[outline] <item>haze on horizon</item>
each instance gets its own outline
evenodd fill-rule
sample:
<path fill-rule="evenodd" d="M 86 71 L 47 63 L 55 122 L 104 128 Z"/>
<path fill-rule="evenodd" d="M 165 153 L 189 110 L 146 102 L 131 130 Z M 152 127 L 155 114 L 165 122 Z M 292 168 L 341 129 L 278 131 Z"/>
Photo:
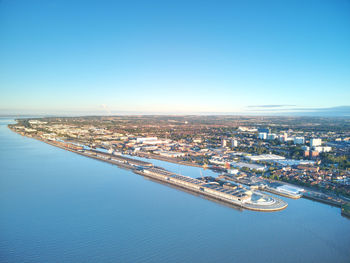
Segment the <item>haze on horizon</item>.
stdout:
<path fill-rule="evenodd" d="M 75 114 L 161 113 L 270 114 L 281 114 L 311 112 L 319 114 L 332 112 L 341 116 L 350 116 L 350 2 L 345 0 L 305 1 L 171 1 L 18 1 L 2 0 L 0 4 L 0 114 Z"/>

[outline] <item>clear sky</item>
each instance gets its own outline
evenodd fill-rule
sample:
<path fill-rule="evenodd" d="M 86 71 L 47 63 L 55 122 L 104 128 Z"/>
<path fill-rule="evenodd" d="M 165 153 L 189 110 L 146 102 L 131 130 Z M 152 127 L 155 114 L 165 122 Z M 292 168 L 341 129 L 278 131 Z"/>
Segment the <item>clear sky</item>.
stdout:
<path fill-rule="evenodd" d="M 261 0 L 223 1 L 163 1 L 125 1 L 1 0 L 0 6 L 0 112 L 40 112 L 55 113 L 72 111 L 81 112 L 179 112 L 248 112 L 257 108 L 279 108 L 273 105 L 287 105 L 280 108 L 336 107 L 350 105 L 350 0 L 313 1 L 303 0 L 265 1 Z"/>

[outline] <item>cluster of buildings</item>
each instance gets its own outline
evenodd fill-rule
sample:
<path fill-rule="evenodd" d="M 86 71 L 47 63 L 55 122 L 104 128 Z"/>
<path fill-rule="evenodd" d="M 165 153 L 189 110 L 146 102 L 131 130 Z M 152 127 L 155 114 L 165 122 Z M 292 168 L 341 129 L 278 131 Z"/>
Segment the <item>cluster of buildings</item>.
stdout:
<path fill-rule="evenodd" d="M 273 171 L 273 177 L 280 180 L 282 179 L 285 181 L 298 182 L 303 184 L 307 186 L 316 186 L 324 188 L 333 190 L 337 188 L 339 190 L 349 191 L 350 181 L 350 177 L 337 171 L 333 171 L 321 170 L 318 166 L 302 165 L 294 165 L 296 166 L 286 167 Z"/>
<path fill-rule="evenodd" d="M 308 157 L 316 157 L 320 154 L 318 153 L 326 152 L 330 152 L 332 149 L 332 147 L 322 145 L 322 139 L 318 138 L 313 138 L 311 139 L 310 140 L 310 145 L 308 146 L 303 146 L 302 148 L 305 152 L 305 156 Z"/>
<path fill-rule="evenodd" d="M 339 173 L 329 170 L 326 165 L 322 163 L 322 153 L 331 153 L 335 155 L 348 155 L 350 148 L 350 133 L 339 134 L 331 131 L 319 132 L 304 130 L 291 130 L 285 125 L 278 126 L 274 124 L 272 133 L 270 128 L 246 126 L 228 127 L 224 121 L 203 124 L 199 121 L 193 123 L 179 119 L 177 120 L 157 119 L 157 122 L 152 119 L 145 120 L 141 119 L 120 118 L 83 119 L 85 118 L 70 119 L 59 118 L 43 120 L 31 120 L 19 122 L 14 128 L 30 136 L 38 136 L 45 140 L 58 141 L 63 143 L 68 142 L 78 147 L 101 148 L 114 152 L 153 157 L 158 156 L 165 159 L 176 160 L 228 171 L 232 174 L 256 174 L 296 180 L 302 183 L 315 184 L 330 187 L 334 184 L 346 185 L 350 176 L 349 171 L 343 171 Z"/>
<path fill-rule="evenodd" d="M 305 145 L 306 142 L 305 137 L 301 136 L 292 136 L 290 137 L 287 132 L 284 132 L 280 134 L 271 133 L 269 128 L 261 128 L 259 129 L 258 130 L 258 139 L 265 140 L 278 140 L 285 143 L 291 142 L 295 145 L 302 145 L 301 149 L 304 150 L 304 157 L 309 157 L 313 158 L 319 156 L 319 153 L 326 152 L 330 152 L 332 151 L 332 147 L 326 145 L 322 145 L 322 139 L 320 138 L 310 138 L 309 142 L 309 146 Z"/>

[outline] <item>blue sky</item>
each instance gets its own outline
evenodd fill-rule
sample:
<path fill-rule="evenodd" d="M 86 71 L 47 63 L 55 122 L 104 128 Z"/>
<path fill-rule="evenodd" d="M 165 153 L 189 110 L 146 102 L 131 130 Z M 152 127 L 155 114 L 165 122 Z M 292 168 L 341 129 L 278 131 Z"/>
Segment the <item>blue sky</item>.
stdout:
<path fill-rule="evenodd" d="M 60 1 L 1 0 L 0 8 L 0 113 L 21 113 L 106 112 L 105 108 L 113 112 L 157 112 L 161 113 L 224 112 L 250 112 L 260 108 L 253 106 L 280 105 L 283 110 L 298 108 L 323 108 L 349 105 L 350 95 L 350 1 L 342 0 L 318 1 L 264 1 L 260 0 L 224 1 Z"/>

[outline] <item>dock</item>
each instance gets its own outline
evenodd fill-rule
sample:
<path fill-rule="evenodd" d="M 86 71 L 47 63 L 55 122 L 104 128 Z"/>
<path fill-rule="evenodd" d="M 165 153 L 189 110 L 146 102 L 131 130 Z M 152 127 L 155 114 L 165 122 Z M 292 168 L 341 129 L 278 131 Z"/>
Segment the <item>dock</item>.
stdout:
<path fill-rule="evenodd" d="M 228 189 L 215 184 L 206 183 L 200 180 L 170 172 L 162 169 L 154 168 L 150 168 L 137 171 L 137 173 L 148 177 L 184 188 L 193 192 L 219 200 L 245 209 L 257 211 L 266 211 L 264 212 L 284 210 L 288 204 L 284 201 L 276 197 L 273 197 L 260 192 L 251 193 L 243 189 Z"/>

